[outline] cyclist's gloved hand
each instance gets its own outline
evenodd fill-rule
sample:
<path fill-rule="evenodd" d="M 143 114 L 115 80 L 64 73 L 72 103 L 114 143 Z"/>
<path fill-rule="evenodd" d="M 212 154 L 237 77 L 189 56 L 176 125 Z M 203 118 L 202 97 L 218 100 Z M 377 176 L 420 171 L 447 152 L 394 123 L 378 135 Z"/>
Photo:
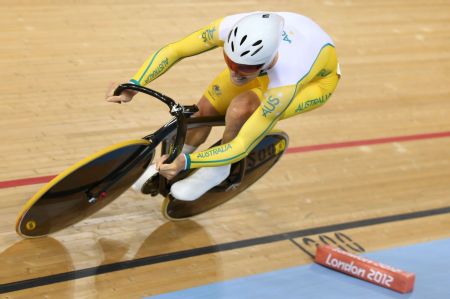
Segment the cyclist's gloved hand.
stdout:
<path fill-rule="evenodd" d="M 125 90 L 118 96 L 114 96 L 114 92 L 120 84 L 116 83 L 111 83 L 110 87 L 109 88 L 106 93 L 105 97 L 106 101 L 116 103 L 120 103 L 118 104 L 125 103 L 131 101 L 134 96 L 138 93 L 137 91 L 129 90 Z"/>

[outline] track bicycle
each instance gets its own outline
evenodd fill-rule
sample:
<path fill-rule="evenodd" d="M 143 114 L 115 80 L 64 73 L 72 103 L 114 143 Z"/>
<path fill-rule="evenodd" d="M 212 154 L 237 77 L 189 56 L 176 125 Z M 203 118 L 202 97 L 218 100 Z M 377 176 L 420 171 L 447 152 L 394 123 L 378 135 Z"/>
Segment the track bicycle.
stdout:
<path fill-rule="evenodd" d="M 31 198 L 26 202 L 16 221 L 16 232 L 23 237 L 32 238 L 48 235 L 75 224 L 103 208 L 124 193 L 143 173 L 154 158 L 157 147 L 161 144 L 161 155 L 168 154 L 169 156 L 165 163 L 171 163 L 181 152 L 188 129 L 204 126 L 216 127 L 225 126 L 224 116 L 212 117 L 190 117 L 199 109 L 194 105 L 183 106 L 167 96 L 148 88 L 127 83 L 119 85 L 114 94 L 119 95 L 126 89 L 137 91 L 153 97 L 166 104 L 173 118 L 155 132 L 140 139 L 125 141 L 106 148 L 84 159 L 65 170 L 45 185 Z M 142 188 L 142 192 L 154 196 L 162 195 L 164 199 L 161 209 L 164 216 L 173 221 L 186 219 L 200 214 L 218 206 L 233 198 L 254 183 L 279 161 L 288 145 L 288 135 L 281 131 L 271 131 L 262 140 L 244 159 L 232 164 L 230 174 L 222 183 L 207 192 L 195 201 L 184 201 L 174 198 L 169 191 L 172 184 L 192 174 L 195 169 L 180 172 L 173 180 L 168 180 L 158 174 L 150 178 Z M 220 144 L 220 139 L 213 146 Z"/>

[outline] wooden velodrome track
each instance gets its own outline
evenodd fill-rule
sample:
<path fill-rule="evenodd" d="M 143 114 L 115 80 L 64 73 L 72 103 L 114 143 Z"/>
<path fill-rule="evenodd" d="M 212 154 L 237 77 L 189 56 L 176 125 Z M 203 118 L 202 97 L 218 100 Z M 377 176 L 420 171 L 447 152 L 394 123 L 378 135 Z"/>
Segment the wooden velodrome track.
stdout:
<path fill-rule="evenodd" d="M 335 243 L 353 251 L 369 251 L 450 237 L 450 83 L 450 2 L 446 0 L 306 1 L 134 1 L 87 1 L 20 1 L 3 1 L 0 5 L 0 141 L 0 285 L 14 289 L 2 298 L 138 298 L 248 275 L 310 263 L 315 242 Z M 151 52 L 192 32 L 214 19 L 230 14 L 254 10 L 294 11 L 312 17 L 335 39 L 343 76 L 333 98 L 320 109 L 282 122 L 279 126 L 290 134 L 290 151 L 271 172 L 247 191 L 225 205 L 186 222 L 172 223 L 164 219 L 159 210 L 162 198 L 148 198 L 129 191 L 102 211 L 72 227 L 46 238 L 23 241 L 14 231 L 15 218 L 23 205 L 43 184 L 31 184 L 30 179 L 52 176 L 93 152 L 120 141 L 139 138 L 156 129 L 169 118 L 166 108 L 142 94 L 129 104 L 117 105 L 103 101 L 105 90 L 111 81 L 127 81 Z M 225 67 L 219 49 L 180 62 L 150 86 L 184 103 L 195 103 L 214 76 Z M 304 146 L 330 144 L 310 151 L 302 151 Z"/>

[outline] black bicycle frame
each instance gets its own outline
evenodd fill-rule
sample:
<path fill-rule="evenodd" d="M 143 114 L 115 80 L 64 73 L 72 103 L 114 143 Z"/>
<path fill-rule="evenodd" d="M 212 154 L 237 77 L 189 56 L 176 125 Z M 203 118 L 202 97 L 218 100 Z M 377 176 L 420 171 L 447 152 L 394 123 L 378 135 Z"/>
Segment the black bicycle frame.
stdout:
<path fill-rule="evenodd" d="M 115 97 L 119 95 L 125 90 L 132 90 L 144 93 L 157 99 L 164 103 L 169 107 L 169 111 L 171 115 L 175 116 L 175 119 L 171 121 L 156 132 L 148 137 L 152 136 L 155 138 L 152 142 L 159 143 L 163 138 L 164 134 L 159 134 L 165 130 L 169 127 L 176 124 L 176 132 L 177 132 L 173 149 L 165 163 L 169 164 L 174 161 L 177 156 L 181 153 L 186 133 L 187 132 L 186 119 L 193 114 L 198 111 L 198 107 L 196 105 L 184 106 L 177 103 L 169 97 L 151 89 L 141 86 L 129 83 L 125 83 L 118 86 L 114 93 Z M 160 135 L 162 138 L 158 138 Z"/>

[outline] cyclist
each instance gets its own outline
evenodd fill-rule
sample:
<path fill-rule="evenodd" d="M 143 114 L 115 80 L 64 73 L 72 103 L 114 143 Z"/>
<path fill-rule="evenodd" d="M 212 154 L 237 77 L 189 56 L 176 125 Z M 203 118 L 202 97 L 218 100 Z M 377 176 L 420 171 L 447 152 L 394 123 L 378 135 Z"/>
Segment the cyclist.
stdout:
<path fill-rule="evenodd" d="M 206 139 L 212 128 L 203 127 L 189 130 L 182 153 L 170 164 L 162 164 L 168 158 L 164 156 L 155 164 L 150 166 L 132 188 L 140 190 L 147 179 L 157 172 L 170 180 L 183 169 L 200 168 L 193 175 L 172 185 L 171 192 L 176 199 L 183 200 L 195 200 L 206 192 L 226 179 L 230 172 L 230 164 L 245 157 L 279 121 L 314 109 L 324 104 L 335 90 L 340 76 L 336 53 L 333 41 L 317 24 L 307 17 L 292 12 L 254 12 L 227 16 L 214 22 L 179 41 L 165 46 L 151 55 L 129 82 L 144 86 L 163 74 L 180 59 L 199 54 L 217 47 L 223 47 L 223 56 L 227 66 L 213 81 L 208 87 L 198 103 L 199 111 L 194 116 L 206 116 L 225 115 L 226 125 L 221 145 L 199 152 L 194 152 Z M 136 93 L 132 91 L 125 91 L 119 96 L 112 96 L 117 85 L 113 85 L 107 93 L 106 100 L 118 103 L 129 102 Z"/>

